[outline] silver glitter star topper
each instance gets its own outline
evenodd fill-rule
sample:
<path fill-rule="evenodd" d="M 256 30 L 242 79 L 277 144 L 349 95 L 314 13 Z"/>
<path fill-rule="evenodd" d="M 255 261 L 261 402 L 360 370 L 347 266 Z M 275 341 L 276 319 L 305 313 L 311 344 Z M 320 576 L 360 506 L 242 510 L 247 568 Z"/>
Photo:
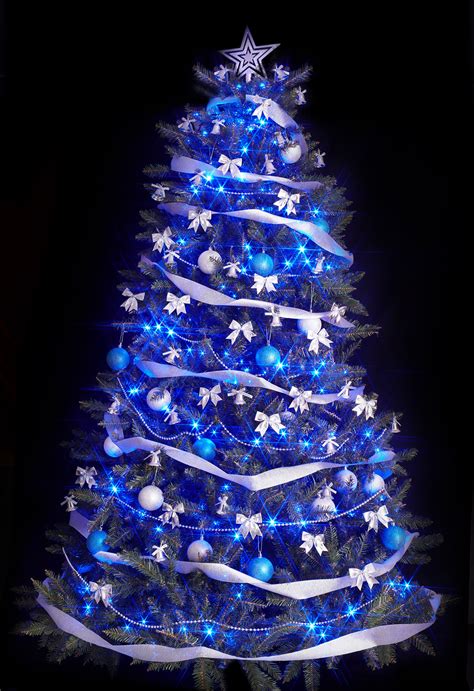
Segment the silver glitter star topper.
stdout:
<path fill-rule="evenodd" d="M 261 46 L 257 46 L 248 27 L 246 27 L 240 48 L 223 50 L 219 51 L 233 63 L 236 64 L 234 70 L 237 77 L 241 76 L 245 77 L 246 82 L 250 82 L 253 76 L 262 77 L 266 77 L 266 73 L 263 64 L 263 59 L 267 57 L 271 52 L 277 48 L 281 44 L 273 44 Z"/>

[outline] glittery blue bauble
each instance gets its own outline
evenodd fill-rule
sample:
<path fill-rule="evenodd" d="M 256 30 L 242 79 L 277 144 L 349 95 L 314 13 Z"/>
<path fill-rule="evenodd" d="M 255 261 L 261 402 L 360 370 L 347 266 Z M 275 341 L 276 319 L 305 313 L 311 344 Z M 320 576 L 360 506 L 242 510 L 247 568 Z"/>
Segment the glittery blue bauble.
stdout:
<path fill-rule="evenodd" d="M 367 495 L 372 495 L 385 488 L 385 484 L 384 479 L 377 473 L 371 473 L 365 477 L 363 484 L 363 490 Z"/>
<path fill-rule="evenodd" d="M 330 228 L 328 223 L 327 222 L 324 218 L 319 217 L 315 220 L 315 224 L 325 232 L 328 233 L 330 232 Z"/>
<path fill-rule="evenodd" d="M 383 543 L 386 548 L 391 550 L 396 551 L 402 547 L 405 543 L 407 535 L 406 531 L 400 527 L 395 525 L 391 525 L 388 527 L 383 529 L 381 533 L 381 538 Z"/>
<path fill-rule="evenodd" d="M 265 253 L 258 253 L 252 257 L 250 264 L 251 269 L 253 272 L 265 277 L 269 276 L 272 272 L 274 267 L 274 262 L 271 256 Z"/>
<path fill-rule="evenodd" d="M 102 530 L 93 530 L 89 535 L 86 542 L 88 550 L 93 554 L 94 554 L 100 551 L 108 551 L 108 546 L 106 542 L 108 536 L 106 532 Z"/>
<path fill-rule="evenodd" d="M 206 460 L 211 461 L 215 459 L 216 453 L 216 447 L 213 441 L 207 438 L 200 438 L 194 442 L 192 448 L 194 453 L 199 456 Z"/>
<path fill-rule="evenodd" d="M 126 349 L 119 347 L 115 347 L 108 352 L 106 359 L 108 366 L 114 371 L 118 371 L 123 369 L 127 367 L 130 361 L 130 357 Z"/>
<path fill-rule="evenodd" d="M 273 575 L 274 569 L 272 562 L 268 559 L 264 557 L 258 557 L 250 560 L 248 564 L 247 570 L 249 575 L 255 578 L 265 582 L 269 581 Z"/>
<path fill-rule="evenodd" d="M 278 365 L 281 361 L 281 357 L 279 352 L 275 347 L 268 345 L 258 349 L 256 353 L 256 361 L 258 365 L 263 367 L 274 366 Z"/>

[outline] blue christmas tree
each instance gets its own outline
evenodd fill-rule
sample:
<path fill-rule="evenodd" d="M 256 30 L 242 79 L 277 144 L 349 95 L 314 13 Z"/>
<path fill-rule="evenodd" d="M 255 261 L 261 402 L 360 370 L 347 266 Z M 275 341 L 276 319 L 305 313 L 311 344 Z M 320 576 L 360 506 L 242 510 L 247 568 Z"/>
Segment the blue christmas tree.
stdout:
<path fill-rule="evenodd" d="M 397 645 L 433 652 L 424 630 L 432 624 L 441 598 L 413 581 L 414 565 L 427 562 L 426 550 L 439 543 L 439 536 L 419 533 L 430 521 L 413 515 L 403 503 L 410 485 L 404 465 L 416 452 L 393 447 L 393 435 L 400 431 L 399 414 L 379 410 L 377 395 L 365 387 L 365 370 L 350 359 L 360 342 L 378 329 L 364 321 L 366 312 L 353 293 L 361 277 L 342 238 L 352 215 L 343 190 L 324 170 L 326 156 L 294 120 L 305 103 L 309 67 L 294 71 L 277 63 L 268 77 L 261 61 L 278 46 L 256 46 L 248 29 L 238 50 L 221 51 L 229 62 L 210 71 L 198 66 L 195 75 L 210 92 L 206 107 L 187 108 L 176 126 L 160 123 L 159 130 L 167 140 L 171 163 L 147 168 L 153 207 L 141 212 L 141 257 L 136 271 L 122 271 L 119 344 L 107 354 L 108 371 L 99 375 L 101 396 L 81 404 L 93 421 L 77 432 L 70 446 L 77 474 L 63 502 L 71 523 L 51 533 L 51 550 L 65 557 L 63 573 L 35 583 L 40 598 L 25 631 L 40 633 L 52 651 L 66 649 L 98 659 L 121 653 L 148 663 L 151 670 L 193 664 L 197 686 L 220 686 L 226 661 L 241 660 L 252 687 L 274 688 L 302 674 L 307 685 L 315 685 L 321 660 L 335 667 L 346 653 L 360 651 L 373 669 L 394 661 Z"/>

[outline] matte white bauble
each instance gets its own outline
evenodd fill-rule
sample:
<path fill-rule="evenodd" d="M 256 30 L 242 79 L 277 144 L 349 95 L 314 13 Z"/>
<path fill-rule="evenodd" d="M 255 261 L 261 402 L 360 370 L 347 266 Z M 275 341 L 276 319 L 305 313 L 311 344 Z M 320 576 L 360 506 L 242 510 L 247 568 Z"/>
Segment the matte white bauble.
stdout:
<path fill-rule="evenodd" d="M 201 253 L 198 258 L 198 265 L 200 270 L 204 273 L 209 275 L 214 274 L 219 270 L 222 265 L 222 259 L 220 254 L 214 250 L 210 249 Z"/>
<path fill-rule="evenodd" d="M 322 320 L 318 317 L 314 317 L 306 319 L 297 319 L 297 327 L 300 332 L 306 334 L 310 329 L 318 333 L 322 326 Z"/>
<path fill-rule="evenodd" d="M 148 406 L 155 411 L 162 411 L 167 408 L 171 401 L 171 397 L 170 392 L 166 389 L 160 389 L 159 387 L 155 387 L 149 391 L 146 398 Z"/>
<path fill-rule="evenodd" d="M 288 164 L 294 164 L 300 159 L 302 154 L 302 150 L 299 142 L 293 141 L 288 143 L 282 148 L 280 150 L 280 155 L 283 161 Z"/>
<path fill-rule="evenodd" d="M 208 561 L 212 557 L 213 551 L 212 546 L 206 541 L 202 539 L 192 542 L 188 547 L 187 552 L 187 556 L 189 561 L 198 562 L 203 562 Z"/>
<path fill-rule="evenodd" d="M 376 473 L 371 473 L 365 477 L 363 484 L 363 490 L 367 495 L 372 495 L 384 489 L 385 485 L 384 479 Z"/>
<path fill-rule="evenodd" d="M 119 446 L 113 442 L 113 440 L 108 436 L 104 441 L 103 447 L 106 454 L 113 458 L 120 457 L 123 453 Z"/>
<path fill-rule="evenodd" d="M 142 488 L 138 495 L 138 502 L 142 508 L 148 511 L 154 511 L 158 509 L 162 506 L 164 498 L 162 490 L 158 487 L 154 485 L 150 485 Z"/>
<path fill-rule="evenodd" d="M 318 514 L 318 518 L 326 518 L 331 516 L 336 511 L 336 507 L 333 501 L 330 497 L 317 497 L 313 502 L 311 508 L 314 513 Z"/>

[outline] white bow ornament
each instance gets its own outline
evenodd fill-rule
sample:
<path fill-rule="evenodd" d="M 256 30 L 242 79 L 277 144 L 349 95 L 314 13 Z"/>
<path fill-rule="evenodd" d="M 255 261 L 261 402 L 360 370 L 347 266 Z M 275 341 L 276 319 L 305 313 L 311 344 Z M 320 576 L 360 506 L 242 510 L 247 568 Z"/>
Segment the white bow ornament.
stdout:
<path fill-rule="evenodd" d="M 363 513 L 364 520 L 368 523 L 368 531 L 373 530 L 378 533 L 378 524 L 381 523 L 384 527 L 388 527 L 389 524 L 394 522 L 392 518 L 388 516 L 388 511 L 387 506 L 383 505 L 376 511 L 371 510 Z"/>
<path fill-rule="evenodd" d="M 339 323 L 341 319 L 345 314 L 346 310 L 346 306 L 339 306 L 335 303 L 334 302 L 330 310 L 329 317 L 332 319 L 337 323 Z"/>
<path fill-rule="evenodd" d="M 318 355 L 319 349 L 319 345 L 322 344 L 329 348 L 331 347 L 332 342 L 329 338 L 329 334 L 326 329 L 320 327 L 319 331 L 312 330 L 308 330 L 307 337 L 311 342 L 308 349 L 310 353 L 311 351 Z"/>
<path fill-rule="evenodd" d="M 258 411 L 255 416 L 255 420 L 259 422 L 259 424 L 254 431 L 261 433 L 259 434 L 263 437 L 267 431 L 270 426 L 275 432 L 280 433 L 281 429 L 285 429 L 285 425 L 281 424 L 280 415 L 277 413 L 269 416 L 261 411 Z"/>
<path fill-rule="evenodd" d="M 312 395 L 312 391 L 308 390 L 307 391 L 301 390 L 294 386 L 292 386 L 289 393 L 293 398 L 293 400 L 289 406 L 290 410 L 292 408 L 298 412 L 298 408 L 301 413 L 309 409 L 308 402 Z"/>
<path fill-rule="evenodd" d="M 85 469 L 81 467 L 76 467 L 76 475 L 78 478 L 74 484 L 79 484 L 81 489 L 86 483 L 89 489 L 93 486 L 97 484 L 94 478 L 97 474 L 95 467 L 86 467 Z"/>
<path fill-rule="evenodd" d="M 300 201 L 300 194 L 298 193 L 290 194 L 285 190 L 281 188 L 278 193 L 279 199 L 272 204 L 276 206 L 280 212 L 286 207 L 286 211 L 287 215 L 292 214 L 296 214 L 295 204 L 298 204 Z"/>
<path fill-rule="evenodd" d="M 212 215 L 212 211 L 208 210 L 200 209 L 190 209 L 188 212 L 188 218 L 191 222 L 188 226 L 188 228 L 192 228 L 196 232 L 199 228 L 200 225 L 203 230 L 208 230 L 206 229 L 213 226 L 210 222 Z"/>
<path fill-rule="evenodd" d="M 100 585 L 95 582 L 89 582 L 89 588 L 91 593 L 94 600 L 98 603 L 102 601 L 105 606 L 108 607 L 110 603 L 112 595 L 112 585 L 108 584 Z"/>
<path fill-rule="evenodd" d="M 321 556 L 323 552 L 328 550 L 324 542 L 324 534 L 313 535 L 307 532 L 303 531 L 301 538 L 303 542 L 300 546 L 308 555 L 313 547 L 318 553 Z"/>
<path fill-rule="evenodd" d="M 194 129 L 193 125 L 196 121 L 196 120 L 187 116 L 188 117 L 183 117 L 181 118 L 181 122 L 178 121 L 178 128 L 185 132 L 193 131 Z"/>
<path fill-rule="evenodd" d="M 367 399 L 360 395 L 356 395 L 355 404 L 356 404 L 352 410 L 359 416 L 364 412 L 366 420 L 370 418 L 374 418 L 374 413 L 376 409 L 377 405 L 377 399 Z"/>
<path fill-rule="evenodd" d="M 375 567 L 372 563 L 368 563 L 362 570 L 357 568 L 349 568 L 349 577 L 355 581 L 350 587 L 357 587 L 361 591 L 364 581 L 368 584 L 370 591 L 374 584 L 378 584 L 379 582 L 374 575 L 375 571 Z"/>
<path fill-rule="evenodd" d="M 240 525 L 239 531 L 245 539 L 250 532 L 252 540 L 257 536 L 263 536 L 258 524 L 262 524 L 262 518 L 261 513 L 257 513 L 248 517 L 242 514 L 236 514 L 236 524 Z"/>
<path fill-rule="evenodd" d="M 145 296 L 145 292 L 134 294 L 127 288 L 122 292 L 122 296 L 127 298 L 121 305 L 127 312 L 138 311 L 138 301 L 143 301 Z"/>
<path fill-rule="evenodd" d="M 260 119 L 263 117 L 268 120 L 269 117 L 269 112 L 272 105 L 272 99 L 263 99 L 262 101 L 253 112 L 252 115 Z"/>
<path fill-rule="evenodd" d="M 157 251 L 162 252 L 164 247 L 168 249 L 175 243 L 172 239 L 172 232 L 170 227 L 166 227 L 162 232 L 157 232 L 152 234 L 152 239 L 154 243 L 153 251 Z"/>
<path fill-rule="evenodd" d="M 226 337 L 226 340 L 230 340 L 233 345 L 241 332 L 246 339 L 246 340 L 250 342 L 252 338 L 256 336 L 253 330 L 253 326 L 251 321 L 246 322 L 242 325 L 238 322 L 233 319 L 229 325 L 229 329 L 231 329 L 231 333 Z"/>
<path fill-rule="evenodd" d="M 220 383 L 209 389 L 204 387 L 200 387 L 199 391 L 199 395 L 201 399 L 198 404 L 204 409 L 209 401 L 210 400 L 215 407 L 218 402 L 222 400 L 220 395 L 221 391 Z"/>
<path fill-rule="evenodd" d="M 252 285 L 252 289 L 255 289 L 257 294 L 259 294 L 265 289 L 269 293 L 276 290 L 275 286 L 278 282 L 278 276 L 274 275 L 269 276 L 265 277 L 258 274 L 254 274 L 254 284 Z"/>
<path fill-rule="evenodd" d="M 170 523 L 173 529 L 180 524 L 178 514 L 184 513 L 184 506 L 182 502 L 180 502 L 174 506 L 167 503 L 163 503 L 163 507 L 164 513 L 158 518 L 163 524 Z"/>
<path fill-rule="evenodd" d="M 186 309 L 185 305 L 190 304 L 191 300 L 190 295 L 184 295 L 180 297 L 177 296 L 172 293 L 168 292 L 166 298 L 168 304 L 163 308 L 171 315 L 175 310 L 177 315 L 182 313 L 186 313 Z"/>
<path fill-rule="evenodd" d="M 239 169 L 242 165 L 242 158 L 238 158 L 232 159 L 223 154 L 219 156 L 218 162 L 222 164 L 218 169 L 220 171 L 225 175 L 230 172 L 232 177 L 237 177 L 240 173 L 240 169 Z"/>

